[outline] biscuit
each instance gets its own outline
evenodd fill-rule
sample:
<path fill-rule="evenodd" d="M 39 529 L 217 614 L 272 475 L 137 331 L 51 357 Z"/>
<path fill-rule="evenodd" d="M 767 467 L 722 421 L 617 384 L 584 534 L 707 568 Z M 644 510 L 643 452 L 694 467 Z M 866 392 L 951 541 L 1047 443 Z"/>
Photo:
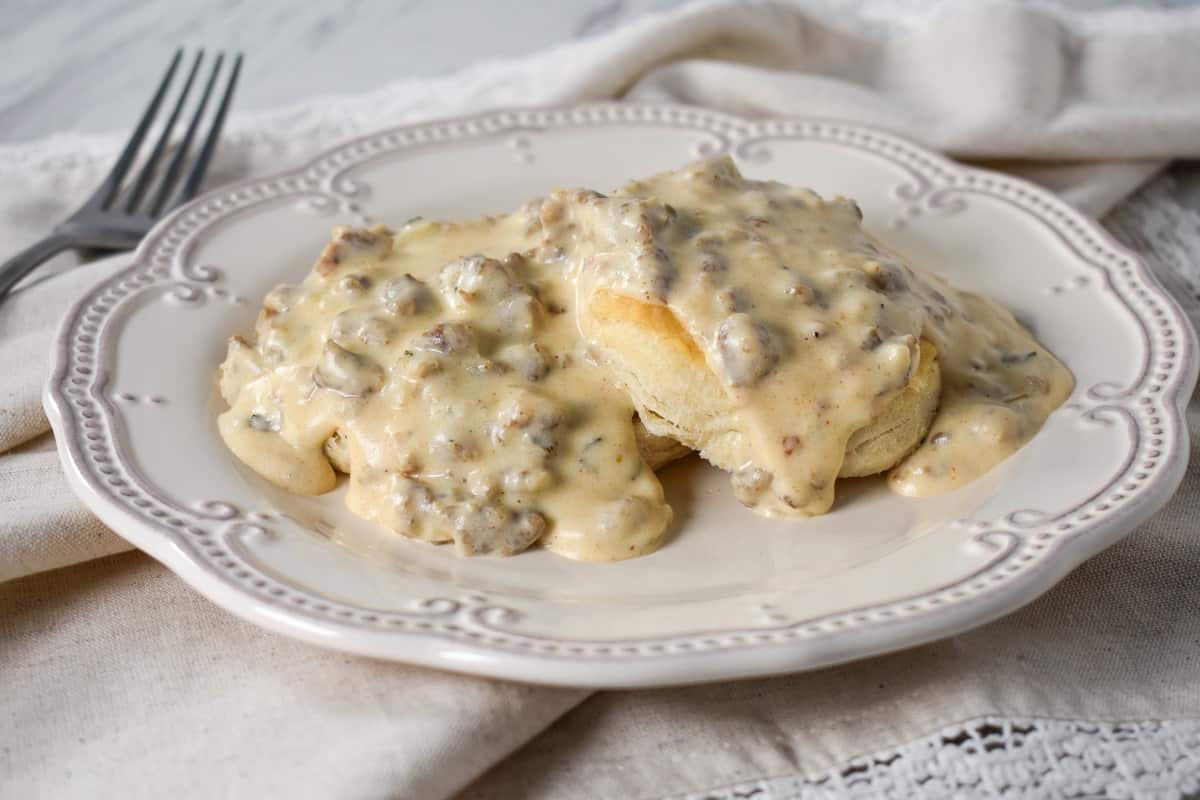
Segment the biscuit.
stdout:
<path fill-rule="evenodd" d="M 633 398 L 643 424 L 651 434 L 677 441 L 725 469 L 737 469 L 723 440 L 730 436 L 728 412 L 731 400 L 719 376 L 707 365 L 703 352 L 668 307 L 644 303 L 606 290 L 595 293 L 589 306 L 605 365 L 616 373 Z M 848 442 L 839 477 L 859 477 L 887 471 L 916 447 L 925 436 L 938 404 L 940 381 L 937 353 L 931 342 L 921 340 L 919 363 L 908 383 L 872 422 L 854 433 Z"/>

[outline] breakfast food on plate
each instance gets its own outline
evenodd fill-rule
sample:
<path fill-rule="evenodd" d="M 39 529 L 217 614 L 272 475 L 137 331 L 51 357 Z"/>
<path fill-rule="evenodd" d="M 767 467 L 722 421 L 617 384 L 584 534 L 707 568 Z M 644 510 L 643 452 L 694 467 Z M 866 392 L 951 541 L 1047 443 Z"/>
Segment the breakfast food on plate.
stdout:
<path fill-rule="evenodd" d="M 555 243 L 543 242 L 537 216 L 529 208 L 513 214 L 456 224 L 415 220 L 398 231 L 339 229 L 301 285 L 272 290 L 257 321 L 254 343 L 234 337 L 221 371 L 220 388 L 231 408 L 219 418 L 220 432 L 235 455 L 260 474 L 285 489 L 306 494 L 326 492 L 336 484 L 335 468 L 350 475 L 346 503 L 357 514 L 406 535 L 434 542 L 453 541 L 460 553 L 513 554 L 536 542 L 575 559 L 614 560 L 654 549 L 672 517 L 658 481 L 639 449 L 632 404 L 608 372 L 589 363 L 579 343 L 572 286 L 563 279 L 564 255 Z M 641 434 L 650 458 L 669 457 L 660 439 Z"/>
<path fill-rule="evenodd" d="M 550 238 L 572 238 L 582 329 L 601 363 L 620 377 L 649 431 L 678 439 L 730 474 L 738 500 L 767 514 L 782 516 L 821 514 L 832 506 L 836 478 L 872 474 L 895 466 L 888 480 L 896 491 L 910 495 L 934 495 L 971 481 L 1025 443 L 1074 387 L 1070 373 L 1002 308 L 978 295 L 956 290 L 938 276 L 921 272 L 887 251 L 863 231 L 858 206 L 843 198 L 827 202 L 809 190 L 745 179 L 727 157 L 635 182 L 610 197 L 557 192 L 543 206 L 542 219 Z"/>
<path fill-rule="evenodd" d="M 513 554 L 537 543 L 573 559 L 614 560 L 649 552 L 659 545 L 672 518 L 654 469 L 693 450 L 730 473 L 736 498 L 763 514 L 805 517 L 831 508 L 837 478 L 885 473 L 893 490 L 910 495 L 936 494 L 972 480 L 1029 440 L 1074 386 L 1069 372 L 1001 307 L 904 263 L 865 234 L 856 205 L 776 183 L 746 180 L 727 157 L 635 182 L 609 197 L 587 190 L 557 191 L 508 215 L 458 223 L 415 220 L 401 228 L 339 229 L 303 283 L 269 292 L 251 340 L 235 336 L 220 371 L 220 390 L 231 408 L 219 417 L 219 431 L 234 454 L 262 476 L 293 493 L 322 494 L 348 473 L 347 504 L 355 513 L 411 537 L 455 544 L 459 553 Z"/>

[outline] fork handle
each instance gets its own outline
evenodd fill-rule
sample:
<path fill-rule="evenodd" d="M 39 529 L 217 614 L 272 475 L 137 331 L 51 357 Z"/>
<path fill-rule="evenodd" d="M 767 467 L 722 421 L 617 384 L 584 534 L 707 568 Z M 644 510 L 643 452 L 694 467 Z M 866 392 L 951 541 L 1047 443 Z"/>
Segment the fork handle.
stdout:
<path fill-rule="evenodd" d="M 0 266 L 0 300 L 4 299 L 15 285 L 38 266 L 57 254 L 75 246 L 75 241 L 70 237 L 60 234 L 51 235 L 31 245 Z"/>

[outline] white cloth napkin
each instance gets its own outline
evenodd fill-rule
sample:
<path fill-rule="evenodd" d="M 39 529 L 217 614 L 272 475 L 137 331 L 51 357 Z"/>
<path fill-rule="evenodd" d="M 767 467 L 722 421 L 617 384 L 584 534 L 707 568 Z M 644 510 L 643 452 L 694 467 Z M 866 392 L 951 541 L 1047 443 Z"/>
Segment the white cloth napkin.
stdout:
<path fill-rule="evenodd" d="M 458 791 L 587 697 L 585 692 L 528 688 L 343 656 L 259 632 L 204 602 L 163 569 L 138 553 L 103 558 L 128 547 L 71 498 L 50 448 L 39 401 L 51 334 L 66 304 L 120 261 L 81 268 L 30 286 L 0 308 L 0 578 L 0 794 L 15 796 L 141 796 L 444 797 Z M 612 98 L 692 102 L 741 113 L 838 117 L 888 128 L 945 151 L 1031 176 L 1101 214 L 1170 158 L 1200 153 L 1200 11 L 1111 10 L 1080 17 L 1003 2 L 954 7 L 902 21 L 816 14 L 817 3 L 797 6 L 718 2 L 648 17 L 611 34 L 514 62 L 484 64 L 448 78 L 400 82 L 373 93 L 233 120 L 210 182 L 286 167 L 347 135 L 409 120 L 494 107 Z M 1200 718 L 1200 657 L 1188 642 L 1200 641 L 1200 614 L 1166 613 L 1200 606 L 1194 583 L 1200 547 L 1185 534 L 1200 491 L 1194 473 L 1173 508 L 1028 612 L 943 644 L 807 676 L 671 692 L 599 694 L 470 791 L 479 796 L 646 796 L 702 790 L 769 775 L 818 771 L 965 720 L 992 714 L 1098 720 Z M 32 146 L 0 148 L 0 252 L 16 251 L 64 215 L 100 180 L 122 138 L 63 135 Z"/>

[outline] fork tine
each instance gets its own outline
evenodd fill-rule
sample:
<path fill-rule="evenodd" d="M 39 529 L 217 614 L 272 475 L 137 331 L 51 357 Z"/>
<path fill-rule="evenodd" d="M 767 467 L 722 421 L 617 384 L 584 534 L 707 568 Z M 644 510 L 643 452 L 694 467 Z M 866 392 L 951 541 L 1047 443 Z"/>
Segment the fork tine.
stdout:
<path fill-rule="evenodd" d="M 210 97 L 224 59 L 224 53 L 219 53 L 192 118 L 168 168 L 160 183 L 158 191 L 148 211 L 149 216 L 155 217 L 160 214 L 176 183 L 191 144 Z"/>
<path fill-rule="evenodd" d="M 106 207 L 112 202 L 150 127 L 182 57 L 182 49 L 177 49 L 166 72 L 135 130 L 114 166 L 90 200 L 89 204 L 95 203 L 102 207 Z"/>
<path fill-rule="evenodd" d="M 214 118 L 211 123 L 200 153 L 188 175 L 181 193 L 180 202 L 189 200 L 195 196 L 203 179 L 220 135 L 232 98 L 240 72 L 243 56 L 239 53 L 235 58 L 227 85 Z"/>
<path fill-rule="evenodd" d="M 142 167 L 125 205 L 126 211 L 131 213 L 136 210 L 137 206 L 149 185 L 162 154 L 188 97 L 203 58 L 204 50 L 199 50 L 195 57 L 177 101 L 151 152 Z"/>

